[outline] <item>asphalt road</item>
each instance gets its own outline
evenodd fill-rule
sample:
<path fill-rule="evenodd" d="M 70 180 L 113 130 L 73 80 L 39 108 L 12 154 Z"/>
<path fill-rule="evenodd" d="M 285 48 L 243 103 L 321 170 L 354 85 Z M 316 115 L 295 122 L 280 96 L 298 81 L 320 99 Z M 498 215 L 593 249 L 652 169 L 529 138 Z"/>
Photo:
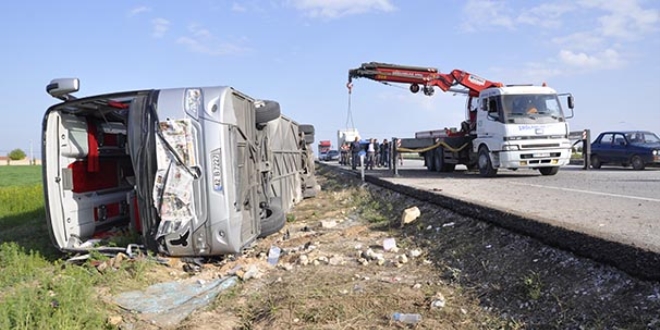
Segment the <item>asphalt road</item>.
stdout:
<path fill-rule="evenodd" d="M 502 169 L 496 178 L 482 178 L 476 173 L 458 169 L 452 174 L 428 172 L 423 166 L 423 161 L 405 160 L 404 166 L 400 168 L 398 178 L 384 170 L 367 171 L 367 175 L 372 175 L 389 182 L 403 185 L 469 202 L 563 228 L 608 240 L 622 243 L 660 254 L 660 168 L 650 168 L 643 171 L 636 171 L 619 167 L 603 167 L 602 169 L 585 171 L 579 166 L 565 166 L 556 176 L 541 176 L 538 171 L 526 170 L 511 171 Z"/>

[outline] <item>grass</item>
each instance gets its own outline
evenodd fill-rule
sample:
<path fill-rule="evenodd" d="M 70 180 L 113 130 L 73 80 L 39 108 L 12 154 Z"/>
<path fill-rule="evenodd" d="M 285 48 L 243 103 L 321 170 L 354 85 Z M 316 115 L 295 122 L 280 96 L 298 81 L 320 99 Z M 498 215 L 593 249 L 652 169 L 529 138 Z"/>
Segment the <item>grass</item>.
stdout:
<path fill-rule="evenodd" d="M 114 328 L 107 323 L 108 313 L 114 309 L 99 299 L 100 288 L 108 287 L 111 292 L 142 286 L 148 282 L 148 273 L 152 264 L 141 260 L 121 263 L 121 267 L 100 273 L 94 266 L 105 259 L 100 255 L 80 266 L 68 263 L 62 260 L 63 255 L 52 246 L 49 237 L 45 216 L 40 166 L 0 166 L 0 238 L 0 320 L 0 329 L 109 329 Z"/>
<path fill-rule="evenodd" d="M 0 166 L 0 187 L 17 186 L 28 186 L 42 183 L 42 178 L 41 174 L 42 168 L 41 166 L 33 166 L 25 165 L 23 166 Z"/>

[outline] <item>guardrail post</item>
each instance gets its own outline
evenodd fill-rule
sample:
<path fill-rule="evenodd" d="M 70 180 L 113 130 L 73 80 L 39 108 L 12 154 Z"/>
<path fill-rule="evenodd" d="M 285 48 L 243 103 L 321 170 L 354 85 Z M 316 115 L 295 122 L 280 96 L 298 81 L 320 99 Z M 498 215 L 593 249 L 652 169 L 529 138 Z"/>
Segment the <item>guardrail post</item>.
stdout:
<path fill-rule="evenodd" d="M 582 134 L 583 144 L 583 149 L 584 165 L 583 169 L 585 170 L 589 170 L 591 165 L 590 163 L 591 155 L 591 149 L 590 140 L 591 142 L 590 133 L 590 129 L 584 129 Z"/>
<path fill-rule="evenodd" d="M 360 171 L 361 175 L 361 179 L 364 183 L 365 179 L 365 168 L 364 155 L 360 155 L 360 166 L 361 170 Z"/>
<path fill-rule="evenodd" d="M 397 146 L 401 144 L 398 138 L 392 137 L 391 150 L 392 148 L 390 155 L 391 153 L 390 162 L 391 160 L 393 174 L 396 178 L 397 177 L 399 176 L 398 171 L 398 167 L 397 163 L 398 157 Z"/>

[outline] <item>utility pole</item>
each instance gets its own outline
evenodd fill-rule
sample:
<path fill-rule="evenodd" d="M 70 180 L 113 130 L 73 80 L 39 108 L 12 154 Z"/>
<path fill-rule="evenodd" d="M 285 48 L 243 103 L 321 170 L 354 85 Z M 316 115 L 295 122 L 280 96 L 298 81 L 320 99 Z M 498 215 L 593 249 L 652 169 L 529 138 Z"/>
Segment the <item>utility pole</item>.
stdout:
<path fill-rule="evenodd" d="M 33 147 L 33 143 L 31 139 L 30 142 L 30 164 L 32 165 L 36 165 L 36 163 L 34 159 Z"/>

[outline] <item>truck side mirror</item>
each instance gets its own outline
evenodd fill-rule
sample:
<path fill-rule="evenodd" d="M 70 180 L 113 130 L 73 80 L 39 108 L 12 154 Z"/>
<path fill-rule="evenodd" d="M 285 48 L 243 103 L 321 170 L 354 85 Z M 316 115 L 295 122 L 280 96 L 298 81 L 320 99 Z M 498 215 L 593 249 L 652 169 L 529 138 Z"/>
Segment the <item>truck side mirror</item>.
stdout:
<path fill-rule="evenodd" d="M 567 100 L 568 104 L 568 106 L 570 109 L 574 109 L 574 99 L 572 95 L 569 95 Z"/>

